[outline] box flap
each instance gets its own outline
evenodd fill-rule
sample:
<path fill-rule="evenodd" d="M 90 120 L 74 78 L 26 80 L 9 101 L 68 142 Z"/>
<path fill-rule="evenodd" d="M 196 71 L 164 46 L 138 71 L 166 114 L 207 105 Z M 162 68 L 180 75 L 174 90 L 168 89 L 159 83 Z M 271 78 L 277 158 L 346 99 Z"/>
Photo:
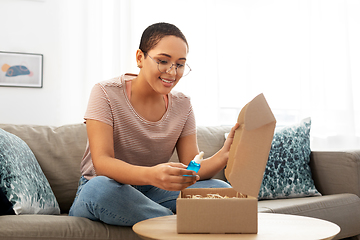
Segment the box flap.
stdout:
<path fill-rule="evenodd" d="M 276 120 L 263 94 L 260 94 L 245 106 L 244 106 L 239 115 L 238 119 L 239 127 L 235 132 L 234 139 L 230 149 L 229 157 L 227 166 L 225 170 L 225 175 L 228 181 L 230 182 L 234 189 L 240 193 L 255 197 L 258 196 L 270 150 L 276 124 Z"/>

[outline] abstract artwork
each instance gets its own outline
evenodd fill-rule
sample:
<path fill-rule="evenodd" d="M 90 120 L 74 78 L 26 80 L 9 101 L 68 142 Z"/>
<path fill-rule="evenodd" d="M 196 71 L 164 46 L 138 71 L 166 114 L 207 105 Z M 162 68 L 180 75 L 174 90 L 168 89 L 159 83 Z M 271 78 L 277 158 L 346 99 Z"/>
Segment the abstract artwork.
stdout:
<path fill-rule="evenodd" d="M 42 54 L 21 53 L 7 52 L 0 52 L 0 86 L 21 87 L 29 87 L 42 88 L 42 76 L 43 58 Z"/>

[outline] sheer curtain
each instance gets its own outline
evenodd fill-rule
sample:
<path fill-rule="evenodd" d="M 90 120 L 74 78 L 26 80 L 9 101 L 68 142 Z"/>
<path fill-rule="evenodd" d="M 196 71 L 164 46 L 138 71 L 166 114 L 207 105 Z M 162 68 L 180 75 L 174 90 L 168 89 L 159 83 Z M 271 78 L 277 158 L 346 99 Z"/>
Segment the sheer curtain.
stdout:
<path fill-rule="evenodd" d="M 143 30 L 152 23 L 163 21 L 173 23 L 179 27 L 187 37 L 190 47 L 188 62 L 193 70 L 189 75 L 182 79 L 175 89 L 183 92 L 191 97 L 198 125 L 233 125 L 241 108 L 259 93 L 264 93 L 277 119 L 279 127 L 299 122 L 303 118 L 312 117 L 312 149 L 317 150 L 334 150 L 360 148 L 360 98 L 358 93 L 360 82 L 360 3 L 356 0 L 280 0 L 268 1 L 264 0 L 246 1 L 231 0 L 185 1 L 174 3 L 167 1 L 124 0 L 120 1 L 114 0 L 86 0 L 65 1 L 62 11 L 64 15 L 63 30 L 63 69 L 67 69 L 64 87 L 63 111 L 69 111 L 67 105 L 72 104 L 71 112 L 65 116 L 82 117 L 85 110 L 90 90 L 95 83 L 128 72 L 137 73 L 135 54 Z"/>

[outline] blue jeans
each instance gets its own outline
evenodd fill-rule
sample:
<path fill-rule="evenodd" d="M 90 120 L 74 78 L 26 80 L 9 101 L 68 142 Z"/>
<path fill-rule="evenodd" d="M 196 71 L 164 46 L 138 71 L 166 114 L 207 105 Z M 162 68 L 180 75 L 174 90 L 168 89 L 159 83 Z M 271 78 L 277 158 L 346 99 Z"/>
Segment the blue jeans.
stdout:
<path fill-rule="evenodd" d="M 114 180 L 104 176 L 98 176 L 88 180 L 82 176 L 79 181 L 79 185 L 75 199 L 69 213 L 70 216 L 84 217 L 96 221 L 101 221 L 107 224 L 125 226 L 131 226 L 140 221 L 151 218 L 170 215 L 176 213 L 176 200 L 180 191 L 168 191 L 149 185 L 142 186 L 122 184 Z M 197 182 L 188 188 L 226 188 L 231 187 L 227 182 L 215 179 L 211 179 Z"/>

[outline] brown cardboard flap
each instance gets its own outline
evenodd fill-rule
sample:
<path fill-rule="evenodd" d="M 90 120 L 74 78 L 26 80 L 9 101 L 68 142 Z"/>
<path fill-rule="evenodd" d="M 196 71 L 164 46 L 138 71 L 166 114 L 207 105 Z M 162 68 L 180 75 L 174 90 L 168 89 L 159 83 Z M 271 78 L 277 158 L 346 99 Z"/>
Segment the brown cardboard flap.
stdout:
<path fill-rule="evenodd" d="M 274 132 L 276 120 L 263 94 L 260 94 L 245 106 L 244 106 L 239 115 L 238 119 L 239 127 L 235 132 L 233 143 L 230 149 L 228 164 L 225 170 L 225 175 L 228 180 L 236 191 L 250 196 L 257 197 L 260 189 L 264 173 L 270 150 Z"/>

